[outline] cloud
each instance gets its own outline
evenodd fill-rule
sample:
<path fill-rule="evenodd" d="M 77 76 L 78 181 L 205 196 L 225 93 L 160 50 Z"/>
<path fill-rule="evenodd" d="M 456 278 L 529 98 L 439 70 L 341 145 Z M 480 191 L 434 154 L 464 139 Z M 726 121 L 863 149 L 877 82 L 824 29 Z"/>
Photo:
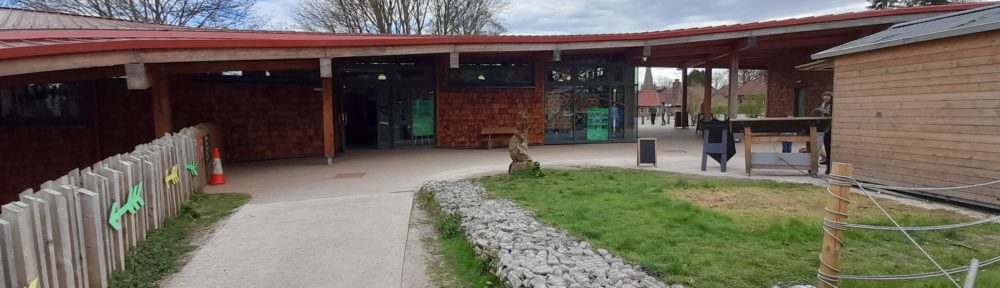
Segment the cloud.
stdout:
<path fill-rule="evenodd" d="M 299 0 L 261 0 L 256 3 L 254 7 L 258 12 L 261 15 L 270 20 L 267 27 L 282 28 L 286 28 L 294 24 L 294 16 L 292 10 L 297 4 Z"/>
<path fill-rule="evenodd" d="M 862 0 L 753 0 L 692 1 L 688 0 L 634 0 L 630 1 L 618 0 L 605 1 L 599 0 L 553 0 L 549 1 L 531 0 L 512 0 L 510 13 L 507 18 L 510 34 L 526 34 L 530 35 L 561 34 L 624 33 L 736 24 L 741 23 L 859 11 L 864 10 L 867 2 Z"/>
<path fill-rule="evenodd" d="M 868 1 L 860 0 L 725 0 L 707 1 L 685 0 L 510 0 L 510 8 L 503 18 L 509 29 L 507 34 L 536 35 L 627 33 L 723 25 L 863 11 Z M 260 0 L 256 7 L 275 24 L 294 24 L 292 9 L 297 4 L 297 0 Z"/>

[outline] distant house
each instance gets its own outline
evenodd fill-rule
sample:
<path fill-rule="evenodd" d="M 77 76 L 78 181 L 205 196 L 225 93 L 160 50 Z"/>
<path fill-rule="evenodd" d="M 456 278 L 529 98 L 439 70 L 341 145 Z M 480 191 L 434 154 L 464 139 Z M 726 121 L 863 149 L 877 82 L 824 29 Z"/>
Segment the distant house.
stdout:
<path fill-rule="evenodd" d="M 814 54 L 814 67 L 832 66 L 834 73 L 834 101 L 832 151 L 832 160 L 854 164 L 854 176 L 861 180 L 891 185 L 943 187 L 986 183 L 1000 178 L 1000 4 L 898 24 L 887 30 Z M 1000 208 L 1000 184 L 985 187 L 937 192 L 916 192 L 946 199 Z"/>
<path fill-rule="evenodd" d="M 768 81 L 766 76 L 761 76 L 741 84 L 736 87 L 736 92 L 738 99 L 738 103 L 742 103 L 744 97 L 754 95 L 767 95 L 768 88 L 767 83 Z M 712 95 L 720 98 L 728 99 L 729 95 L 728 85 L 725 85 L 718 90 Z"/>

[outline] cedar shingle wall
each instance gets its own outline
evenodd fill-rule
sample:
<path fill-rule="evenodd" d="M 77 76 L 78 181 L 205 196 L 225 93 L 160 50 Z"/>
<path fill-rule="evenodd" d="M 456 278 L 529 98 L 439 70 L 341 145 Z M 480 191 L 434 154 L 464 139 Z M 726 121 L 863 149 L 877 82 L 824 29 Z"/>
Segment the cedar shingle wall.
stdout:
<path fill-rule="evenodd" d="M 322 100 L 320 92 L 313 91 L 314 85 L 236 83 L 215 83 L 193 82 L 183 78 L 178 78 L 171 81 L 171 92 L 174 127 L 186 127 L 206 122 L 218 125 L 224 138 L 224 161 L 234 161 L 271 159 L 323 155 L 322 110 Z"/>
<path fill-rule="evenodd" d="M 444 148 L 472 148 L 487 147 L 480 134 L 482 127 L 514 127 L 519 111 L 526 111 L 528 115 L 529 129 L 528 144 L 544 144 L 544 100 L 543 96 L 544 78 L 543 71 L 544 63 L 541 57 L 536 57 L 535 68 L 535 88 L 464 88 L 448 87 L 446 82 L 448 65 L 448 57 L 436 57 L 437 77 L 436 118 L 437 146 Z M 510 137 L 495 141 L 502 147 L 506 147 Z"/>
<path fill-rule="evenodd" d="M 543 108 L 542 96 L 534 89 L 517 89 L 513 88 L 495 89 L 446 89 L 438 94 L 437 98 L 438 112 L 437 118 L 438 134 L 438 147 L 458 148 L 463 147 L 484 147 L 485 143 L 481 139 L 480 128 L 485 127 L 514 127 L 519 111 L 528 111 L 529 129 L 529 144 L 542 144 L 544 135 Z M 506 140 L 497 143 L 507 143 Z"/>
<path fill-rule="evenodd" d="M 894 185 L 917 186 L 951 186 L 986 182 L 1000 177 L 1000 31 L 944 39 L 844 56 L 836 59 L 834 114 L 833 160 L 855 164 L 855 173 L 861 179 Z M 948 194 L 965 200 L 999 205 L 1000 184 L 990 189 L 977 189 L 953 192 Z"/>
<path fill-rule="evenodd" d="M 70 125 L 70 126 L 26 127 L 5 127 L 0 129 L 0 162 L 0 203 L 6 203 L 16 199 L 19 192 L 29 188 L 38 189 L 39 185 L 46 181 L 60 177 L 73 169 L 91 165 L 99 159 L 96 154 L 96 143 L 92 125 Z"/>
<path fill-rule="evenodd" d="M 822 102 L 821 94 L 826 91 L 833 90 L 833 72 L 798 71 L 794 66 L 804 64 L 811 61 L 808 54 L 802 54 L 786 57 L 774 57 L 772 61 L 768 63 L 767 106 L 766 117 L 785 117 L 788 113 L 795 114 L 795 88 L 801 88 L 805 89 L 807 101 L 805 105 L 807 116 L 811 116 L 810 111 L 819 106 Z"/>

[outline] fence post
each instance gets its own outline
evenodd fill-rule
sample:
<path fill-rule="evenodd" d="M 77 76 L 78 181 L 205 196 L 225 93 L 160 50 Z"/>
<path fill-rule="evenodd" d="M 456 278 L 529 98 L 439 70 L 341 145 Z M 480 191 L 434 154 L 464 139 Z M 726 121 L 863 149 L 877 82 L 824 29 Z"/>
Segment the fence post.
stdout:
<path fill-rule="evenodd" d="M 824 233 L 821 256 L 819 288 L 835 288 L 839 281 L 836 279 L 840 274 L 840 267 L 839 263 L 844 232 L 842 229 L 829 227 L 823 225 Z M 829 192 L 825 207 L 825 214 L 824 218 L 834 222 L 842 223 L 846 221 L 849 202 L 847 200 L 849 196 L 852 184 L 835 179 L 830 183 Z M 832 171 L 831 175 L 840 178 L 853 177 L 853 165 L 845 163 L 836 162 L 832 164 Z M 828 279 L 824 279 L 823 275 L 829 276 Z"/>
<path fill-rule="evenodd" d="M 974 288 L 980 263 L 978 259 L 973 258 L 970 263 L 968 272 L 967 273 L 964 285 L 964 288 Z"/>

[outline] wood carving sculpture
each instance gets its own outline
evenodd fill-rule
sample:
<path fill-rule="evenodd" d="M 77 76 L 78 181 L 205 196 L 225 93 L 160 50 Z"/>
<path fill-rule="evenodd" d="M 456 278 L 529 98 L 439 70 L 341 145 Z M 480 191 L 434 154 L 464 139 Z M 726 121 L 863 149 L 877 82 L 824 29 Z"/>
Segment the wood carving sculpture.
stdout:
<path fill-rule="evenodd" d="M 536 165 L 535 163 L 528 154 L 528 149 L 527 142 L 528 132 L 527 113 L 524 111 L 519 111 L 515 127 L 515 133 L 511 139 L 510 138 L 508 149 L 512 162 L 509 166 L 508 172 L 511 173 L 532 169 Z"/>

